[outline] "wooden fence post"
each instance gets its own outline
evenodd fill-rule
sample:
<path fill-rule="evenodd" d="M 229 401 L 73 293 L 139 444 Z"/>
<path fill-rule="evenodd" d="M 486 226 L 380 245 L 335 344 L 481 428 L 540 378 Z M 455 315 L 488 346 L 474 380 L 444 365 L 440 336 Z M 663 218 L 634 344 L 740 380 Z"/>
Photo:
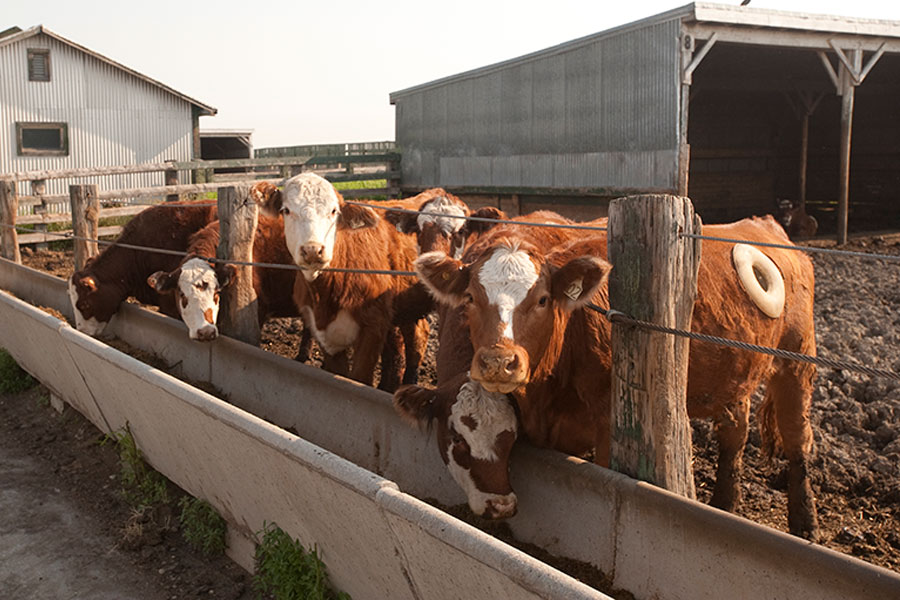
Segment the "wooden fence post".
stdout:
<path fill-rule="evenodd" d="M 17 182 L 4 179 L 0 181 L 0 256 L 21 264 L 21 258 L 18 243 L 18 236 L 15 227 L 18 209 Z"/>
<path fill-rule="evenodd" d="M 43 197 L 46 193 L 46 179 L 37 179 L 30 182 L 32 195 L 39 197 L 41 201 L 40 205 L 33 205 L 32 214 L 39 214 L 46 218 L 48 211 L 47 200 Z M 49 229 L 45 221 L 42 223 L 36 223 L 34 226 L 34 232 L 45 232 Z M 48 247 L 47 241 L 36 243 L 35 249 L 40 250 L 46 250 Z"/>
<path fill-rule="evenodd" d="M 250 185 L 235 186 L 218 188 L 218 214 L 220 225 L 220 239 L 217 251 L 217 259 L 232 260 L 249 262 L 253 260 L 253 243 L 258 220 L 258 206 L 249 196 Z M 224 334 L 253 345 L 258 345 L 261 337 L 258 317 L 258 302 L 253 283 L 253 266 L 236 265 L 236 274 L 234 282 L 222 291 L 219 318 L 219 329 Z"/>
<path fill-rule="evenodd" d="M 178 185 L 179 182 L 178 177 L 178 170 L 172 168 L 164 170 L 164 184 L 167 186 Z M 166 197 L 166 202 L 171 202 L 179 200 L 179 194 L 168 194 Z M 165 161 L 169 164 L 174 163 L 174 161 Z"/>
<path fill-rule="evenodd" d="M 688 364 L 689 339 L 615 323 L 612 328 L 611 459 L 611 468 L 690 498 L 695 498 L 692 464 L 691 432 L 685 402 Z M 700 240 L 680 237 L 679 233 L 700 233 L 700 218 L 695 215 L 690 199 L 666 195 L 647 195 L 615 199 L 609 209 L 609 257 L 614 267 L 609 282 L 610 306 L 633 318 L 689 331 L 696 290 L 700 253 Z"/>
<path fill-rule="evenodd" d="M 99 220 L 100 206 L 97 185 L 69 185 L 73 232 L 75 236 L 92 240 L 98 239 L 99 231 Z M 74 239 L 74 262 L 76 271 L 83 269 L 88 259 L 98 254 L 98 242 Z"/>

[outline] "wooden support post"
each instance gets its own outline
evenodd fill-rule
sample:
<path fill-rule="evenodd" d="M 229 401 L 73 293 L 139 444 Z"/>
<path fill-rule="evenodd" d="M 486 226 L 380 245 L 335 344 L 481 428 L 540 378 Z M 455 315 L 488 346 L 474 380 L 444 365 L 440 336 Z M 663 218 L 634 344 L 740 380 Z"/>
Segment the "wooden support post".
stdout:
<path fill-rule="evenodd" d="M 258 219 L 258 206 L 249 196 L 250 185 L 218 188 L 218 213 L 220 225 L 220 240 L 216 255 L 219 259 L 249 262 L 253 261 L 253 245 Z M 219 318 L 219 328 L 221 333 L 253 345 L 258 345 L 261 337 L 258 316 L 258 302 L 253 283 L 253 266 L 235 265 L 236 275 L 233 283 L 222 291 Z"/>
<path fill-rule="evenodd" d="M 846 244 L 848 237 L 849 198 L 850 162 L 853 116 L 856 84 L 852 75 L 845 65 L 842 65 L 840 78 L 842 102 L 841 109 L 841 128 L 840 151 L 838 204 L 837 227 L 837 244 Z M 862 54 L 860 50 L 854 48 L 851 52 L 851 59 L 854 68 L 858 73 L 862 66 Z"/>
<path fill-rule="evenodd" d="M 98 240 L 99 230 L 99 222 L 100 204 L 96 185 L 70 185 L 70 198 L 73 232 L 76 237 Z M 74 256 L 75 270 L 79 271 L 84 268 L 86 263 L 89 258 L 98 254 L 98 243 L 93 241 L 87 241 L 83 239 L 75 239 L 74 244 Z"/>
<path fill-rule="evenodd" d="M 178 172 L 175 168 L 171 168 L 164 171 L 165 185 L 167 186 L 178 185 L 179 182 L 178 177 Z M 178 194 L 170 194 L 166 196 L 166 202 L 171 202 L 180 200 Z M 171 163 L 175 161 L 165 161 L 168 163 Z"/>
<path fill-rule="evenodd" d="M 32 195 L 40 197 L 41 201 L 40 205 L 33 206 L 33 214 L 39 214 L 46 218 L 48 211 L 47 201 L 44 197 L 46 193 L 46 179 L 38 179 L 30 181 Z M 48 229 L 46 222 L 34 224 L 34 232 L 46 232 Z M 46 250 L 48 247 L 47 241 L 36 243 L 35 248 L 38 250 Z"/>
<path fill-rule="evenodd" d="M 18 209 L 17 185 L 15 181 L 2 179 L 0 183 L 0 256 L 21 264 L 21 258 L 18 243 L 18 236 L 15 228 Z"/>
<path fill-rule="evenodd" d="M 686 391 L 689 343 L 687 339 L 616 323 L 612 326 L 611 468 L 690 498 L 695 497 L 692 463 L 691 431 L 686 408 Z M 700 240 L 682 238 L 679 233 L 700 233 L 700 221 L 688 198 L 665 195 L 623 197 L 611 202 L 609 210 L 609 257 L 614 267 L 609 282 L 610 306 L 636 319 L 685 330 L 690 329 L 700 256 Z"/>

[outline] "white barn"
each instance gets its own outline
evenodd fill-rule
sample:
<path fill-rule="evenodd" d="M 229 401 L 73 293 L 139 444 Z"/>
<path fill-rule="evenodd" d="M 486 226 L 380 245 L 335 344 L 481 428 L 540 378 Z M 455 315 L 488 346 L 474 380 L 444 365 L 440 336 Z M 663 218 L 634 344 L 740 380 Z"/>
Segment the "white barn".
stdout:
<path fill-rule="evenodd" d="M 188 161 L 200 157 L 199 117 L 216 115 L 216 109 L 69 40 L 39 25 L 24 31 L 16 27 L 0 32 L 0 174 L 25 171 L 121 165 L 171 160 Z M 83 178 L 77 183 L 100 183 L 105 187 L 127 188 L 162 184 L 160 173 L 113 176 L 95 181 Z M 69 180 L 49 180 L 46 194 L 66 194 Z"/>

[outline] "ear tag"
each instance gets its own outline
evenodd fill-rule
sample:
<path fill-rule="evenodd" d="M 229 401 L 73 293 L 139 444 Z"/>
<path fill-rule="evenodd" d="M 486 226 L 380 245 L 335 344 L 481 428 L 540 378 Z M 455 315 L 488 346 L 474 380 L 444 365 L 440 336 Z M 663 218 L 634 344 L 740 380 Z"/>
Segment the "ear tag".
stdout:
<path fill-rule="evenodd" d="M 450 273 L 445 271 L 441 274 L 442 279 L 446 281 L 447 279 L 448 281 L 450 277 Z"/>
<path fill-rule="evenodd" d="M 350 225 L 352 229 L 357 229 L 362 228 L 365 224 L 363 220 L 358 218 L 356 218 L 351 221 Z"/>
<path fill-rule="evenodd" d="M 583 289 L 583 280 L 580 278 L 570 283 L 564 293 L 570 300 L 574 302 L 578 300 L 582 293 Z"/>

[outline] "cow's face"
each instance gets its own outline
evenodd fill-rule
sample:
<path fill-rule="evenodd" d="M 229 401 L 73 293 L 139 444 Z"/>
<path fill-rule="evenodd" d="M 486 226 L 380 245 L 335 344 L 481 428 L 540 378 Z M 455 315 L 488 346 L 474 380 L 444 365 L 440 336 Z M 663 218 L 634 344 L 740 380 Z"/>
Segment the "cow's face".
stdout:
<path fill-rule="evenodd" d="M 468 266 L 440 252 L 422 255 L 416 262 L 417 272 L 439 302 L 466 307 L 474 353 L 469 376 L 491 392 L 509 393 L 527 384 L 533 371 L 550 348 L 557 353 L 564 335 L 565 319 L 573 310 L 586 304 L 605 281 L 611 266 L 601 259 L 585 256 L 574 258 L 559 266 L 548 262 L 527 242 L 505 240 L 484 251 L 479 259 Z"/>
<path fill-rule="evenodd" d="M 374 226 L 380 217 L 372 210 L 364 207 L 346 205 L 340 195 L 328 181 L 314 173 L 303 173 L 286 181 L 283 192 L 271 193 L 262 206 L 270 213 L 278 212 L 283 215 L 286 244 L 296 264 L 301 268 L 305 278 L 310 281 L 314 280 L 323 269 L 327 268 L 333 259 L 336 237 L 340 229 L 355 229 Z"/>
<path fill-rule="evenodd" d="M 148 277 L 148 284 L 161 294 L 168 293 L 174 294 L 181 317 L 188 329 L 190 338 L 199 341 L 211 341 L 219 335 L 216 324 L 219 307 L 220 291 L 232 282 L 235 270 L 231 264 L 215 268 L 203 259 L 195 257 L 185 261 L 181 267 L 170 273 L 159 271 Z"/>
<path fill-rule="evenodd" d="M 509 457 L 517 435 L 517 420 L 513 405 L 505 394 L 491 393 L 464 376 L 434 391 L 416 386 L 406 386 L 394 394 L 394 405 L 399 414 L 411 423 L 434 427 L 439 451 L 453 478 L 465 492 L 470 509 L 477 515 L 492 519 L 513 517 L 517 510 L 517 500 L 509 481 Z"/>
<path fill-rule="evenodd" d="M 73 309 L 76 327 L 80 331 L 92 336 L 101 334 L 117 309 L 120 302 L 118 294 L 113 290 L 105 290 L 103 285 L 92 275 L 86 275 L 82 273 L 74 273 L 68 280 L 68 293 Z"/>

